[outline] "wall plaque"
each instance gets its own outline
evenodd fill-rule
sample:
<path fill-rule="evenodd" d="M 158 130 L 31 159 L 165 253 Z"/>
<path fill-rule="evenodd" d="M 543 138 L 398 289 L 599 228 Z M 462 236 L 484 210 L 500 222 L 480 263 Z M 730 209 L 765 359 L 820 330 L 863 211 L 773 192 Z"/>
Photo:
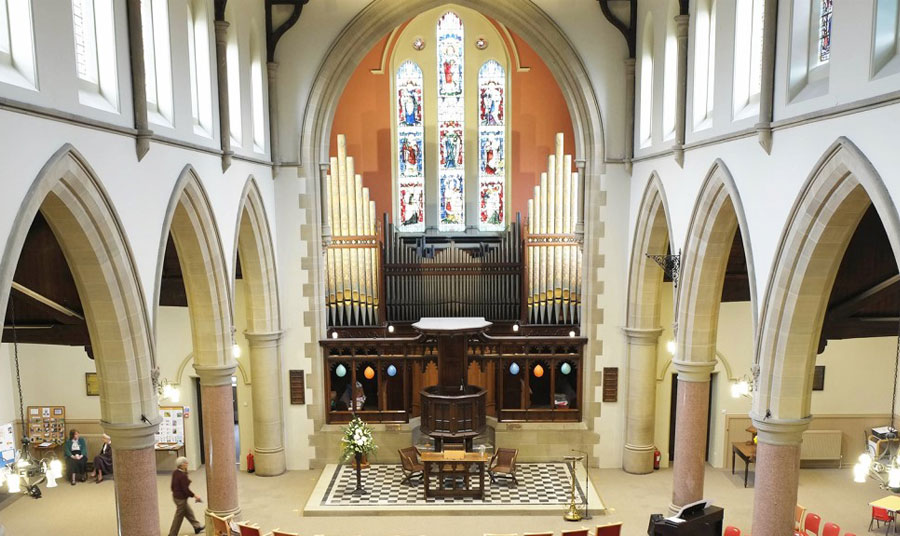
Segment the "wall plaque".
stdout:
<path fill-rule="evenodd" d="M 301 405 L 305 404 L 305 382 L 303 370 L 289 370 L 289 381 L 290 403 L 293 405 Z"/>
<path fill-rule="evenodd" d="M 617 402 L 618 380 L 618 367 L 603 367 L 602 392 L 602 402 Z"/>

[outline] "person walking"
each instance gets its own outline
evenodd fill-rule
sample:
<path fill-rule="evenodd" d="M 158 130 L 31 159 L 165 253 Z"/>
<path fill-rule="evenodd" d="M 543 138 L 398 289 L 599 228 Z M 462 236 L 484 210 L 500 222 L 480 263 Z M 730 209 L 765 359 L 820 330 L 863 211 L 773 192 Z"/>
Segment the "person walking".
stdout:
<path fill-rule="evenodd" d="M 191 480 L 188 477 L 188 459 L 185 457 L 179 457 L 176 461 L 177 469 L 173 471 L 171 483 L 171 489 L 176 507 L 175 515 L 169 532 L 169 536 L 177 536 L 184 519 L 186 518 L 193 528 L 195 535 L 204 531 L 205 527 L 198 522 L 188 502 L 189 498 L 193 497 L 196 503 L 203 503 L 202 498 L 198 495 L 194 494 L 190 489 Z"/>

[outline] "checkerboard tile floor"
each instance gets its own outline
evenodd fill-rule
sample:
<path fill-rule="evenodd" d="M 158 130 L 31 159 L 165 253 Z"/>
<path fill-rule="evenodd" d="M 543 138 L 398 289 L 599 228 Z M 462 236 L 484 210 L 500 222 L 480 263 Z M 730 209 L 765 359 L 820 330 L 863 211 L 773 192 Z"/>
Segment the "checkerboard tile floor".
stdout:
<path fill-rule="evenodd" d="M 510 486 L 505 479 L 498 479 L 498 483 L 491 483 L 489 477 L 485 474 L 485 501 L 474 498 L 433 498 L 425 499 L 422 478 L 412 478 L 412 486 L 402 482 L 404 475 L 400 465 L 390 464 L 374 464 L 362 471 L 362 484 L 367 493 L 358 496 L 352 495 L 356 482 L 355 471 L 351 465 L 337 465 L 320 505 L 324 506 L 348 506 L 352 505 L 367 506 L 432 506 L 436 504 L 491 504 L 508 506 L 521 505 L 565 505 L 569 503 L 572 478 L 570 466 L 563 463 L 517 463 L 517 473 L 518 486 Z M 584 491 L 580 483 L 576 481 L 576 503 L 584 502 Z M 473 475 L 472 480 L 477 483 L 478 475 Z"/>

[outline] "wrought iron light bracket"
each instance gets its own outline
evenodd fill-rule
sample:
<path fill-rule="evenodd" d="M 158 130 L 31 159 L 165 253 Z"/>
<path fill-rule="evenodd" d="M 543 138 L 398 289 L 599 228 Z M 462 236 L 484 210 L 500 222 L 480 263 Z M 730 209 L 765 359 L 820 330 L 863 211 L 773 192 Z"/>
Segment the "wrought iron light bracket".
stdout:
<path fill-rule="evenodd" d="M 651 259 L 659 265 L 663 270 L 666 276 L 671 277 L 674 287 L 677 288 L 679 283 L 680 263 L 681 253 L 679 249 L 679 253 L 675 255 L 663 255 L 645 254 L 647 258 Z"/>

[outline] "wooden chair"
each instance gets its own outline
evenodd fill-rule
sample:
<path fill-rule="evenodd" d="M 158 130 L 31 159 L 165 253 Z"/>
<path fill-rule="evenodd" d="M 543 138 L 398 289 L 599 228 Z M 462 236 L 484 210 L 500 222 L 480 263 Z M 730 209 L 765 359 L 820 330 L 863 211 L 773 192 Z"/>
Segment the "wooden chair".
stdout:
<path fill-rule="evenodd" d="M 886 533 L 889 531 L 890 527 L 894 522 L 894 518 L 893 514 L 884 508 L 872 507 L 872 516 L 868 530 L 871 531 L 873 523 L 877 523 L 877 526 L 880 530 L 880 523 L 883 522 L 887 523 Z"/>
<path fill-rule="evenodd" d="M 502 534 L 496 533 L 484 533 L 484 536 L 518 536 L 518 534 L 517 533 L 513 533 L 505 534 L 507 533 Z"/>
<path fill-rule="evenodd" d="M 616 523 L 611 523 L 603 525 L 596 526 L 596 536 L 621 536 L 622 522 L 618 522 Z"/>
<path fill-rule="evenodd" d="M 523 533 L 523 536 L 553 536 L 553 531 L 549 531 L 545 532 L 527 533 Z"/>
<path fill-rule="evenodd" d="M 733 526 L 727 526 L 724 532 L 724 536 L 741 536 L 741 530 Z"/>
<path fill-rule="evenodd" d="M 424 477 L 424 466 L 419 459 L 420 452 L 413 446 L 398 450 L 401 461 L 401 468 L 405 475 L 401 483 L 406 483 L 411 486 L 413 486 L 411 479 L 417 476 Z"/>
<path fill-rule="evenodd" d="M 291 533 L 282 531 L 276 528 L 272 531 L 271 536 L 299 536 L 298 533 Z"/>
<path fill-rule="evenodd" d="M 207 514 L 212 524 L 214 536 L 231 536 L 231 531 L 229 527 L 232 520 L 233 516 L 228 516 L 224 518 L 220 517 L 213 513 L 207 511 Z"/>
<path fill-rule="evenodd" d="M 238 525 L 240 536 L 264 536 L 258 526 L 254 524 L 250 524 L 238 523 Z"/>
<path fill-rule="evenodd" d="M 798 504 L 795 508 L 795 523 L 794 528 L 795 532 L 799 532 L 801 530 L 803 518 L 804 514 L 805 514 L 806 508 Z"/>
<path fill-rule="evenodd" d="M 517 449 L 505 448 L 498 448 L 490 461 L 488 467 L 488 472 L 492 483 L 495 483 L 497 477 L 502 476 L 506 478 L 510 478 L 516 487 L 518 484 L 516 476 L 516 467 Z"/>
<path fill-rule="evenodd" d="M 580 529 L 576 529 L 565 531 L 567 530 L 561 531 L 561 536 L 589 536 L 589 528 L 582 528 Z"/>
<path fill-rule="evenodd" d="M 841 529 L 836 523 L 829 522 L 824 525 L 823 532 L 823 536 L 840 536 Z"/>
<path fill-rule="evenodd" d="M 819 536 L 819 530 L 821 522 L 821 518 L 819 515 L 812 513 L 808 513 L 805 518 L 803 526 L 803 532 L 804 536 L 808 536 L 812 534 L 816 536 Z"/>

